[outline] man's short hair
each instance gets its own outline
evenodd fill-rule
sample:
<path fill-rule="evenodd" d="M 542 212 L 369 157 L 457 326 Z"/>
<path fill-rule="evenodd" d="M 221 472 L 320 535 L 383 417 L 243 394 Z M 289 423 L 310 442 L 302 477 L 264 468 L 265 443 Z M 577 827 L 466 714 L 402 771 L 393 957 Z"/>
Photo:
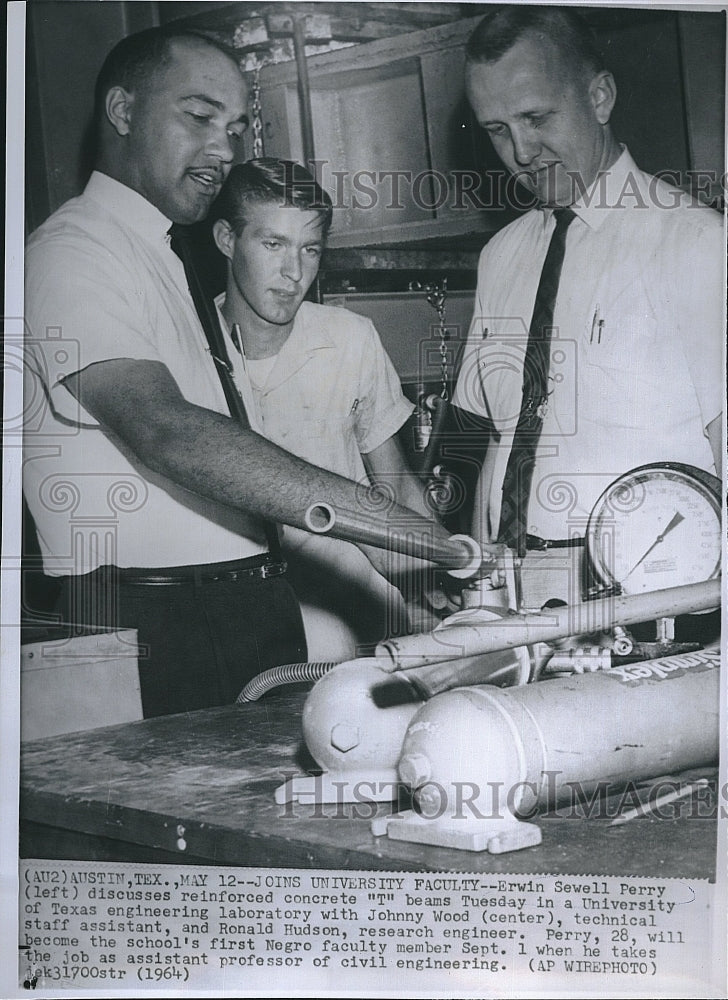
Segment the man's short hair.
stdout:
<path fill-rule="evenodd" d="M 545 36 L 558 47 L 567 63 L 575 67 L 579 67 L 592 76 L 604 68 L 603 57 L 594 33 L 581 16 L 568 8 L 522 5 L 512 5 L 499 8 L 489 14 L 476 26 L 468 41 L 466 48 L 466 59 L 475 63 L 488 63 L 496 61 L 504 55 L 528 32 L 534 32 Z"/>
<path fill-rule="evenodd" d="M 267 157 L 252 160 L 233 166 L 211 211 L 210 222 L 223 219 L 229 223 L 236 235 L 240 235 L 247 221 L 246 212 L 248 204 L 273 204 L 281 206 L 289 206 L 318 213 L 321 221 L 322 235 L 326 237 L 332 221 L 333 207 L 329 195 L 324 191 L 310 172 L 295 161 Z"/>
<path fill-rule="evenodd" d="M 130 92 L 135 92 L 149 81 L 155 71 L 165 66 L 172 59 L 172 43 L 178 40 L 200 42 L 216 48 L 237 64 L 235 51 L 203 33 L 175 26 L 163 26 L 148 29 L 128 36 L 120 41 L 108 54 L 97 77 L 95 91 L 94 122 L 98 130 L 106 116 L 105 108 L 106 96 L 112 87 L 119 86 Z"/>

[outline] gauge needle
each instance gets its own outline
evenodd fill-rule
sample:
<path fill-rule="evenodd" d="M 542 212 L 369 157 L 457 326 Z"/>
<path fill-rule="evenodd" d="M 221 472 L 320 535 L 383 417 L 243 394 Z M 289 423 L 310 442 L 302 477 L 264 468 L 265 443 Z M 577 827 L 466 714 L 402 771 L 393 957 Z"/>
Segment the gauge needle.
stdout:
<path fill-rule="evenodd" d="M 630 570 L 626 575 L 625 579 L 641 564 L 657 545 L 661 543 L 669 532 L 673 530 L 676 526 L 684 520 L 684 517 L 677 511 L 663 532 L 657 536 L 655 540 L 638 561 Z"/>

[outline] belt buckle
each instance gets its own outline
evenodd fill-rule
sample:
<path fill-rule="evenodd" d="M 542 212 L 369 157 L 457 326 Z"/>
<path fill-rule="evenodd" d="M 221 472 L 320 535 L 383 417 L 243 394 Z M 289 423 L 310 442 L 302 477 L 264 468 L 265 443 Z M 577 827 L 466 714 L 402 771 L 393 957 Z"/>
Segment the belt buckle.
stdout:
<path fill-rule="evenodd" d="M 281 575 L 287 570 L 287 565 L 284 561 L 279 563 L 269 564 L 264 564 L 260 568 L 260 576 L 264 579 Z"/>

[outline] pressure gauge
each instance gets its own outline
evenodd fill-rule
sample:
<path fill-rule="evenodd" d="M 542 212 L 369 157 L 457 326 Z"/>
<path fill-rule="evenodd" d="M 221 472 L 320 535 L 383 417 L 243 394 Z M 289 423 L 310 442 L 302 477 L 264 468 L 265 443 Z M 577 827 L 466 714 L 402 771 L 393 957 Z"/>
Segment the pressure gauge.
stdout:
<path fill-rule="evenodd" d="M 721 488 L 719 480 L 705 471 L 683 464 L 665 462 L 641 466 L 616 479 L 602 494 L 590 515 L 585 538 L 592 594 L 606 589 L 626 594 L 643 593 L 708 580 L 720 573 L 722 536 L 721 521 Z"/>

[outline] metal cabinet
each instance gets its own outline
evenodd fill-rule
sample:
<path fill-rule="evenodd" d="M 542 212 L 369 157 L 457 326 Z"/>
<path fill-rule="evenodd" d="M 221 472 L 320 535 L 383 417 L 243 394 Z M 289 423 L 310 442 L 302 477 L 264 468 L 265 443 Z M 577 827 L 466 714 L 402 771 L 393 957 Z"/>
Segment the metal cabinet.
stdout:
<path fill-rule="evenodd" d="M 299 93 L 299 77 L 295 61 L 266 66 L 260 73 L 266 153 L 304 161 L 303 120 L 309 114 L 318 176 L 335 201 L 335 221 L 330 241 L 331 248 L 403 245 L 444 246 L 480 245 L 525 206 L 485 137 L 474 122 L 463 91 L 464 46 L 479 18 L 469 18 L 436 27 L 307 57 L 308 95 L 303 109 Z M 701 187 L 703 195 L 714 197 L 720 183 L 709 184 L 694 172 L 712 170 L 718 183 L 723 170 L 723 74 L 725 21 L 723 12 L 680 12 L 676 10 L 585 8 L 617 81 L 619 96 L 613 116 L 614 133 L 629 147 L 639 165 L 650 172 L 666 171 L 680 187 Z"/>
<path fill-rule="evenodd" d="M 471 190 L 479 184 L 482 167 L 472 140 L 473 130 L 463 91 L 464 45 L 478 19 L 474 18 L 307 58 L 307 67 L 317 175 L 332 197 L 335 207 L 335 221 L 330 241 L 332 247 L 379 245 L 469 233 L 489 233 L 498 227 L 491 212 L 479 206 Z M 302 113 L 295 63 L 264 67 L 260 74 L 266 154 L 303 160 Z"/>

